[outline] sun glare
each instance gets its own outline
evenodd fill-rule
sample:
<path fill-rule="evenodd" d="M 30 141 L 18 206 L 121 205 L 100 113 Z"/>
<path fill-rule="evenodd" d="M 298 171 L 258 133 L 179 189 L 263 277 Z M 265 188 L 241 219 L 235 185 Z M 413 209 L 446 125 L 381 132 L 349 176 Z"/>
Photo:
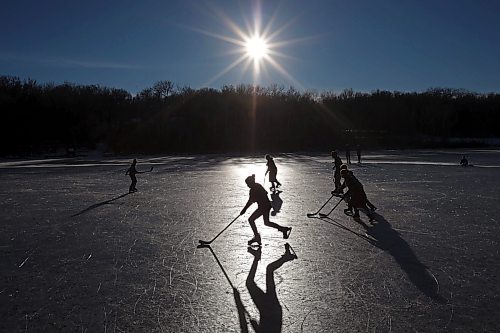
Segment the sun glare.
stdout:
<path fill-rule="evenodd" d="M 246 29 L 241 27 L 234 21 L 220 10 L 214 7 L 210 7 L 216 15 L 229 29 L 232 35 L 223 35 L 205 30 L 197 30 L 202 33 L 235 45 L 236 47 L 228 52 L 230 54 L 236 54 L 235 60 L 204 84 L 209 85 L 239 65 L 242 67 L 241 75 L 245 74 L 250 68 L 253 73 L 253 82 L 256 86 L 261 79 L 264 74 L 269 81 L 273 81 L 270 75 L 275 73 L 269 73 L 268 68 L 272 69 L 299 88 L 303 87 L 284 67 L 280 62 L 278 58 L 292 58 L 285 54 L 281 53 L 278 49 L 286 45 L 289 45 L 298 41 L 298 39 L 290 40 L 277 40 L 278 36 L 290 25 L 289 21 L 282 26 L 275 28 L 273 26 L 276 20 L 276 13 L 271 17 L 265 26 L 262 26 L 262 16 L 259 5 L 253 13 L 253 26 L 245 17 L 246 25 Z"/>
<path fill-rule="evenodd" d="M 256 36 L 254 36 L 246 41 L 245 45 L 247 56 L 256 61 L 260 60 L 268 55 L 269 48 L 266 42 L 263 38 Z"/>

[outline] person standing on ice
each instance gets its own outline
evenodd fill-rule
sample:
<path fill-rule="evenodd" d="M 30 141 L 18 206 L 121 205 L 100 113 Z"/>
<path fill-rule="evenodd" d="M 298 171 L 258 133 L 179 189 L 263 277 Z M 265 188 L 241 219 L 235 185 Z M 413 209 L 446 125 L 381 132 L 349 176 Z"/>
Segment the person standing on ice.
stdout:
<path fill-rule="evenodd" d="M 350 153 L 350 147 L 347 143 L 346 148 L 346 164 L 351 164 Z"/>
<path fill-rule="evenodd" d="M 277 168 L 275 163 L 272 157 L 268 154 L 266 154 L 265 157 L 267 161 L 266 165 L 267 169 L 265 174 L 266 176 L 268 172 L 269 174 L 269 180 L 272 186 L 271 186 L 270 190 L 272 191 L 276 190 L 276 188 L 281 186 L 281 184 L 277 179 Z"/>
<path fill-rule="evenodd" d="M 357 154 L 358 164 L 361 164 L 361 149 L 359 143 L 357 146 L 357 151 L 356 149 Z"/>
<path fill-rule="evenodd" d="M 460 165 L 463 167 L 467 167 L 468 165 L 468 161 L 465 155 L 463 155 L 461 161 L 460 160 Z"/>
<path fill-rule="evenodd" d="M 348 192 L 345 195 L 350 197 L 349 203 L 354 211 L 353 218 L 359 218 L 359 209 L 364 210 L 370 221 L 375 221 L 372 212 L 368 209 L 367 204 L 368 200 L 362 184 L 357 179 L 349 170 L 344 169 L 340 172 L 342 177 L 345 181 L 344 186 L 348 188 Z"/>
<path fill-rule="evenodd" d="M 267 195 L 267 191 L 259 184 L 255 182 L 255 174 L 246 178 L 245 181 L 247 185 L 250 189 L 249 194 L 249 200 L 239 214 L 244 215 L 246 211 L 255 201 L 258 205 L 258 207 L 251 215 L 248 220 L 252 229 L 254 236 L 248 243 L 248 245 L 255 243 L 261 244 L 261 238 L 254 221 L 262 215 L 264 222 L 266 226 L 274 228 L 283 233 L 283 239 L 288 239 L 292 228 L 281 226 L 278 224 L 274 223 L 269 220 L 270 211 L 272 207 Z"/>
<path fill-rule="evenodd" d="M 336 152 L 335 150 L 331 152 L 334 164 L 333 168 L 334 172 L 334 176 L 333 178 L 335 187 L 334 192 L 337 193 L 339 192 L 341 184 L 341 180 L 340 169 L 341 165 L 343 164 L 342 161 L 338 155 L 337 150 Z"/>
<path fill-rule="evenodd" d="M 136 175 L 138 172 L 136 169 L 137 160 L 135 159 L 134 159 L 131 166 L 129 168 L 126 172 L 125 175 L 129 175 L 131 179 L 131 184 L 129 188 L 129 193 L 132 193 L 137 191 L 136 187 L 137 181 Z"/>

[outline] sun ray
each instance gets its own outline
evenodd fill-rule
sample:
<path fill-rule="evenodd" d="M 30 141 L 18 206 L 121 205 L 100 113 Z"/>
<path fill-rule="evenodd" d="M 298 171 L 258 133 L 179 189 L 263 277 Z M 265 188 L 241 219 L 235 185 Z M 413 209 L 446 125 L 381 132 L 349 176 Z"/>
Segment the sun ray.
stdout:
<path fill-rule="evenodd" d="M 228 72 L 239 64 L 243 61 L 247 59 L 245 56 L 241 56 L 236 60 L 220 72 L 217 74 L 207 82 L 203 85 L 208 85 L 216 80 Z"/>
<path fill-rule="evenodd" d="M 257 0 L 251 8 L 252 15 L 249 17 L 242 14 L 243 22 L 243 29 L 238 25 L 234 19 L 226 15 L 222 10 L 209 5 L 210 12 L 227 28 L 231 34 L 227 35 L 200 29 L 193 29 L 203 34 L 229 43 L 237 46 L 225 54 L 237 56 L 235 60 L 209 80 L 207 84 L 212 83 L 242 63 L 241 77 L 251 70 L 251 81 L 255 85 L 262 81 L 260 77 L 264 75 L 270 79 L 271 74 L 278 74 L 288 81 L 300 88 L 302 87 L 298 80 L 293 77 L 276 58 L 280 58 L 295 59 L 289 55 L 279 51 L 278 49 L 285 46 L 305 40 L 307 38 L 301 38 L 286 40 L 279 40 L 279 36 L 296 21 L 296 18 L 285 23 L 275 28 L 278 15 L 283 4 L 282 2 L 276 7 L 271 17 L 264 22 L 264 17 L 262 14 L 261 2 Z M 268 71 L 271 68 L 276 70 L 272 72 Z"/>
<path fill-rule="evenodd" d="M 273 56 L 284 59 L 288 59 L 297 61 L 301 60 L 299 58 L 291 56 L 287 54 L 274 50 L 269 50 L 268 54 L 269 56 Z"/>
<path fill-rule="evenodd" d="M 217 9 L 214 8 L 213 10 L 215 13 L 229 28 L 231 30 L 243 40 L 244 40 L 247 35 L 234 21 L 221 11 Z"/>
<path fill-rule="evenodd" d="M 239 39 L 234 38 L 227 36 L 219 34 L 204 30 L 195 28 L 187 28 L 189 29 L 208 36 L 224 41 L 237 45 L 244 47 L 245 46 L 245 42 Z"/>
<path fill-rule="evenodd" d="M 313 41 L 318 39 L 322 36 L 309 36 L 307 37 L 303 37 L 292 39 L 274 42 L 270 43 L 269 45 L 274 48 L 283 46 L 287 46 L 292 44 L 296 44 L 300 43 Z"/>
<path fill-rule="evenodd" d="M 267 60 L 274 68 L 289 80 L 298 86 L 299 89 L 304 89 L 304 88 L 301 83 L 297 80 L 290 74 L 278 63 L 272 58 L 268 56 Z"/>

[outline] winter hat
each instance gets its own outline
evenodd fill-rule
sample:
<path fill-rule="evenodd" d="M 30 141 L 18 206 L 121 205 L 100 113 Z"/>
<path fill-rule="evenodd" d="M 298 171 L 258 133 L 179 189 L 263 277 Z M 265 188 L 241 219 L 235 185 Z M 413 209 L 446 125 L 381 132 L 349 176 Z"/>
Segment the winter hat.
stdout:
<path fill-rule="evenodd" d="M 246 178 L 245 181 L 247 185 L 250 185 L 255 183 L 255 176 L 253 173 L 252 175 Z"/>

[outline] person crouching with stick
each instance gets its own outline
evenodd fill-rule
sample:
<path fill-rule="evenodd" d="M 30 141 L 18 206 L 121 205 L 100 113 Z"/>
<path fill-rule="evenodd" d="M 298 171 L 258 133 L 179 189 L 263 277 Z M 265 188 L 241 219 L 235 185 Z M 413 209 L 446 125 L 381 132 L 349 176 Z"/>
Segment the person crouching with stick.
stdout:
<path fill-rule="evenodd" d="M 348 169 L 343 169 L 340 171 L 341 177 L 345 179 L 342 189 L 347 186 L 348 190 L 347 193 L 343 196 L 349 198 L 348 205 L 348 209 L 344 210 L 347 212 L 351 207 L 354 211 L 353 218 L 359 218 L 359 209 L 364 210 L 366 214 L 369 218 L 370 222 L 374 221 L 374 217 L 372 213 L 367 206 L 369 201 L 368 200 L 362 184 L 357 179 Z M 374 207 L 371 203 L 369 204 Z"/>

